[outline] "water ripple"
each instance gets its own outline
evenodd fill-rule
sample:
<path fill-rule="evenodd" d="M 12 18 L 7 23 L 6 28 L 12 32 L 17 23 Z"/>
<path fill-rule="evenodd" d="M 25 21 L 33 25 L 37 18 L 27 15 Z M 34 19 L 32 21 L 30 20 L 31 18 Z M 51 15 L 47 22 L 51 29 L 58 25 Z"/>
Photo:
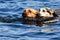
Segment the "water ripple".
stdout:
<path fill-rule="evenodd" d="M 30 25 L 23 24 L 21 20 L 19 18 L 23 17 L 22 16 L 22 11 L 23 13 L 24 9 L 29 8 L 33 8 L 37 10 L 38 10 L 43 7 L 49 7 L 55 10 L 60 8 L 60 0 L 0 0 L 0 40 L 60 40 L 60 26 L 59 28 L 60 24 L 60 21 L 50 24 L 47 24 L 42 26 Z M 17 19 L 18 19 L 18 20 L 17 21 Z"/>

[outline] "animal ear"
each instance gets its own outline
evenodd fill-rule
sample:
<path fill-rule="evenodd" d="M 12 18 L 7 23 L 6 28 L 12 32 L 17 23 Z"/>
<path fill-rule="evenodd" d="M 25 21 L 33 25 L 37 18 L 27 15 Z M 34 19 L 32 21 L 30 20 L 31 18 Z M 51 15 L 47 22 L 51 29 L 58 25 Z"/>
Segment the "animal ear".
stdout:
<path fill-rule="evenodd" d="M 53 15 L 54 17 L 58 17 L 58 16 L 54 11 Z"/>
<path fill-rule="evenodd" d="M 26 13 L 25 15 L 26 10 L 24 10 L 24 13 L 23 11 L 22 16 L 23 18 L 26 17 Z"/>

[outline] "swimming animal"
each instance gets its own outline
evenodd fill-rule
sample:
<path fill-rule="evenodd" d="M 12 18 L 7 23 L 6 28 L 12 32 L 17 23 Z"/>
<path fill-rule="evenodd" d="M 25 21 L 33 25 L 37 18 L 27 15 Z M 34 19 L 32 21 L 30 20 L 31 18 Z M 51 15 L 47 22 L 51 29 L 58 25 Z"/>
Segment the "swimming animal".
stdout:
<path fill-rule="evenodd" d="M 46 17 L 58 17 L 55 13 L 55 11 L 53 9 L 49 8 L 42 8 L 40 9 L 39 10 L 39 16 Z"/>
<path fill-rule="evenodd" d="M 38 13 L 38 11 L 34 9 L 30 8 L 28 8 L 24 10 L 23 15 L 22 13 L 23 18 L 27 19 L 32 18 L 36 18 Z"/>
<path fill-rule="evenodd" d="M 22 16 L 24 20 L 23 21 L 25 22 L 29 22 L 30 24 L 35 23 L 36 24 L 40 24 L 49 22 L 53 22 L 58 21 L 55 19 L 58 19 L 58 15 L 54 13 L 56 12 L 52 9 L 50 8 L 43 8 L 39 9 L 39 11 L 36 10 L 31 8 L 26 8 L 28 9 L 25 9 L 22 15 Z M 29 23 L 27 23 L 27 24 L 28 24 Z"/>

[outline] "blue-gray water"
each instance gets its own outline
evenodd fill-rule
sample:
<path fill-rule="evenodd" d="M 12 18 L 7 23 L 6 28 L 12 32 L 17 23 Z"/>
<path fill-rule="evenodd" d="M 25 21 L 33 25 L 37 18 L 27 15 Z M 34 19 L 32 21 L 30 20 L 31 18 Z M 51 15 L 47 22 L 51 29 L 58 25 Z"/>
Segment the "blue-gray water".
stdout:
<path fill-rule="evenodd" d="M 40 8 L 44 7 L 48 7 L 54 9 L 54 10 L 59 9 L 60 9 L 60 0 L 0 0 L 0 36 L 0 40 L 60 40 L 60 21 L 58 21 L 53 24 L 49 24 L 45 25 L 42 27 L 34 25 L 30 25 L 22 24 L 21 21 L 14 21 L 14 20 L 10 23 L 5 22 L 1 20 L 1 18 L 5 18 L 7 19 L 5 20 L 6 19 L 2 19 L 6 21 L 7 20 L 9 20 L 17 18 L 21 18 L 22 13 L 24 9 L 28 8 L 32 8 L 38 10 Z"/>

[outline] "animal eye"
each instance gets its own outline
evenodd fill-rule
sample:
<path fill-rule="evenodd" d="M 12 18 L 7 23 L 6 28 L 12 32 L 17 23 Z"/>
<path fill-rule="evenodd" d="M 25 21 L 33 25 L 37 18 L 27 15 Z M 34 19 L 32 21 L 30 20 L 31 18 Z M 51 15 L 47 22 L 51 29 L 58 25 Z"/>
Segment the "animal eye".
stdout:
<path fill-rule="evenodd" d="M 31 13 L 31 10 L 28 11 Z"/>
<path fill-rule="evenodd" d="M 49 11 L 46 12 L 51 13 Z"/>
<path fill-rule="evenodd" d="M 46 11 L 50 14 L 51 14 L 50 11 Z"/>
<path fill-rule="evenodd" d="M 45 10 L 42 11 L 45 12 Z"/>

